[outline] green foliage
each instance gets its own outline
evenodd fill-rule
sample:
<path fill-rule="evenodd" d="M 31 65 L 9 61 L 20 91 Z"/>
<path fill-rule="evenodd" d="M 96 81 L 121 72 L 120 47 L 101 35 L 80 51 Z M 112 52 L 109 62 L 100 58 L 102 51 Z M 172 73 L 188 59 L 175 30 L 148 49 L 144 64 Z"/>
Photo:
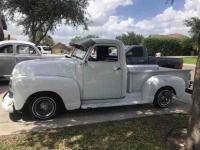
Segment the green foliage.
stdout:
<path fill-rule="evenodd" d="M 181 49 L 181 55 L 186 56 L 192 55 L 191 54 L 191 52 L 194 51 L 193 46 L 193 40 L 191 38 L 187 38 L 185 39 L 179 40 L 180 43 L 182 48 Z"/>
<path fill-rule="evenodd" d="M 143 42 L 143 46 L 147 48 L 149 53 L 149 55 L 153 56 L 157 53 L 159 52 L 164 56 L 171 56 L 186 55 L 190 55 L 193 50 L 192 45 L 192 40 L 189 38 L 180 39 L 172 38 L 153 38 L 149 37 L 151 38 L 145 38 Z"/>
<path fill-rule="evenodd" d="M 133 32 L 128 32 L 127 34 L 123 34 L 119 36 L 116 37 L 116 39 L 120 40 L 126 45 L 139 45 L 143 42 L 142 41 L 144 38 L 142 35 L 136 34 Z"/>
<path fill-rule="evenodd" d="M 82 37 L 80 36 L 76 36 L 70 40 L 72 41 L 70 42 L 76 42 L 87 39 L 94 38 L 99 38 L 99 36 L 97 35 L 89 35 L 85 36 Z"/>
<path fill-rule="evenodd" d="M 50 35 L 45 35 L 47 36 L 42 35 L 45 33 L 39 31 L 39 33 L 38 31 L 36 35 L 36 39 L 38 42 L 40 38 L 41 40 L 42 36 L 43 38 L 38 44 L 38 45 L 49 46 L 53 46 L 55 43 L 53 39 Z M 31 37 L 32 38 L 30 35 L 29 40 L 32 41 Z"/>
<path fill-rule="evenodd" d="M 53 39 L 50 35 L 47 35 L 47 37 L 46 35 L 40 43 L 42 45 L 48 46 L 52 46 L 56 44 L 55 43 Z"/>
<path fill-rule="evenodd" d="M 188 27 L 190 27 L 190 32 L 192 35 L 194 42 L 196 49 L 197 47 L 197 52 L 200 48 L 200 18 L 194 17 L 191 18 L 185 21 L 185 25 Z"/>
<path fill-rule="evenodd" d="M 62 23 L 69 24 L 74 26 L 83 25 L 87 28 L 86 8 L 88 4 L 88 0 L 27 0 L 5 0 L 4 4 L 4 8 L 8 13 L 11 19 L 17 21 L 18 25 L 22 25 L 24 28 L 24 33 L 27 35 L 31 36 L 32 42 L 36 43 L 37 44 L 47 35 L 48 31 L 53 31 L 56 29 L 57 25 Z M 41 38 L 37 40 L 36 37 L 37 33 L 42 31 L 42 29 L 43 35 Z M 16 17 L 15 13 L 16 14 L 20 14 L 21 16 Z"/>

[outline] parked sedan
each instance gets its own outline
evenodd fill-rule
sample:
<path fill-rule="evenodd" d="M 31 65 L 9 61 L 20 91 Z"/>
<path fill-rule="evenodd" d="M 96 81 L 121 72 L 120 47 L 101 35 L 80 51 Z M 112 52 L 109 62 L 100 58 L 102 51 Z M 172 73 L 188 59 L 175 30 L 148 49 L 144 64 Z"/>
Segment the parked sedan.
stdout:
<path fill-rule="evenodd" d="M 53 58 L 55 58 L 55 56 L 43 56 L 36 46 L 32 43 L 30 42 L 18 41 L 14 40 L 10 40 L 8 41 L 4 41 L 0 42 L 0 77 L 8 77 L 10 76 L 13 69 L 16 64 L 22 61 L 36 59 Z M 56 56 L 59 57 L 64 57 L 62 56 Z"/>

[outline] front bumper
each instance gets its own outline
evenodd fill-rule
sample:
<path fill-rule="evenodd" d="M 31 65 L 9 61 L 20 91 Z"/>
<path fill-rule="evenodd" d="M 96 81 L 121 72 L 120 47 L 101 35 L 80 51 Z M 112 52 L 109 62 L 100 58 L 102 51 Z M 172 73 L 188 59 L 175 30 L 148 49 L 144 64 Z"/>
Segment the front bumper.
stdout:
<path fill-rule="evenodd" d="M 13 96 L 11 93 L 10 95 L 8 91 L 4 96 L 2 102 L 2 108 L 6 111 L 10 113 L 14 113 L 15 112 L 14 101 Z"/>

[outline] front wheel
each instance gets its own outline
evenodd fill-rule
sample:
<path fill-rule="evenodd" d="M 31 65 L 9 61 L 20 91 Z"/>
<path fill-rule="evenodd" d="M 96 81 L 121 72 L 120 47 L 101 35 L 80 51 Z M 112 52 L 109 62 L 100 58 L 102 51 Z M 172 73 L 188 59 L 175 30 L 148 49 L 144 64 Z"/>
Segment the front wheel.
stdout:
<path fill-rule="evenodd" d="M 154 105 L 160 108 L 165 108 L 169 107 L 169 106 L 172 102 L 174 94 L 174 93 L 173 89 L 166 87 L 167 88 L 162 88 L 159 90 L 158 91 L 155 96 L 154 103 Z"/>
<path fill-rule="evenodd" d="M 32 116 L 37 119 L 42 120 L 46 120 L 51 118 L 55 116 L 57 112 L 57 105 L 55 97 L 51 96 L 52 95 L 44 96 L 40 95 L 40 96 L 33 97 L 29 105 L 29 111 L 31 115 Z"/>

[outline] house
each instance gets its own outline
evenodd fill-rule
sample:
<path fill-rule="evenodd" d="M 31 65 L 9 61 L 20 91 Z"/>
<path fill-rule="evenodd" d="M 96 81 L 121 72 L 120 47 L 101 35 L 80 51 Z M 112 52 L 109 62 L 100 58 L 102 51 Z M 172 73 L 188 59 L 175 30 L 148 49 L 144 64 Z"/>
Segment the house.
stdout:
<path fill-rule="evenodd" d="M 60 43 L 55 44 L 52 48 L 52 52 L 53 54 L 66 53 L 70 53 L 72 49 L 70 46 L 66 46 L 65 44 L 58 42 Z"/>

